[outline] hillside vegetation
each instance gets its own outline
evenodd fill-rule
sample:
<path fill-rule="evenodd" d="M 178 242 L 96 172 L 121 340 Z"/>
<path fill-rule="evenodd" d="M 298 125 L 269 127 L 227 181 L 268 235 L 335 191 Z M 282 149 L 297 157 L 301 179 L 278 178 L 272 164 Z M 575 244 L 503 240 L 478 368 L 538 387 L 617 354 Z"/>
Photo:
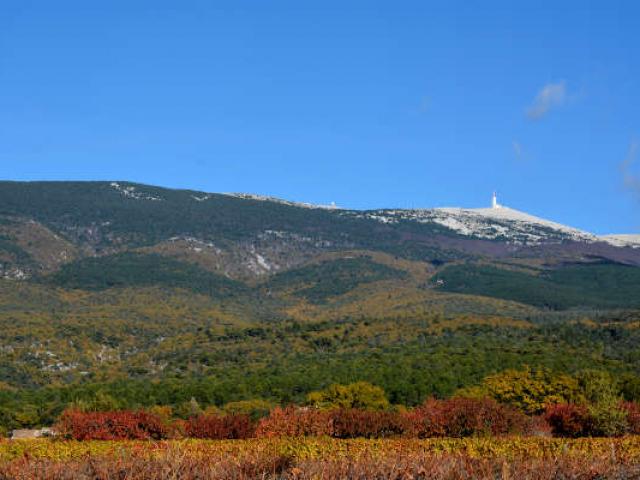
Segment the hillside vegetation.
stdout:
<path fill-rule="evenodd" d="M 493 266 L 470 264 L 448 266 L 437 274 L 436 280 L 442 280 L 441 290 L 452 292 L 480 295 L 515 301 L 556 310 L 560 310 L 575 307 L 606 309 L 613 308 L 640 308 L 640 268 L 615 263 L 590 263 L 573 265 L 527 273 Z"/>
<path fill-rule="evenodd" d="M 487 376 L 508 368 L 542 367 L 569 374 L 590 368 L 621 376 L 640 373 L 640 250 L 576 242 L 557 233 L 534 246 L 508 243 L 508 235 L 490 240 L 454 232 L 439 223 L 413 219 L 409 213 L 362 212 L 304 207 L 290 203 L 117 182 L 0 182 L 0 424 L 7 426 L 29 426 L 50 423 L 71 402 L 115 397 L 125 407 L 180 405 L 191 400 L 219 407 L 229 402 L 259 399 L 276 405 L 302 401 L 309 392 L 337 383 L 368 381 L 383 388 L 392 404 L 414 406 L 431 396 L 442 398 L 478 384 Z"/>

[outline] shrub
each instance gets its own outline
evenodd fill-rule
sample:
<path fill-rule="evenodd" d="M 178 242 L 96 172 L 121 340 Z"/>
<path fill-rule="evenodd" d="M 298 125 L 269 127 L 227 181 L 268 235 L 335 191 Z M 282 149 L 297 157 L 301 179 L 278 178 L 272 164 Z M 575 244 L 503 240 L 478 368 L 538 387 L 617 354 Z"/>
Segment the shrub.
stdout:
<path fill-rule="evenodd" d="M 446 400 L 429 399 L 421 406 L 406 414 L 406 416 L 411 423 L 411 434 L 420 438 L 439 437 L 459 437 L 493 435 L 502 435 L 512 433 L 525 433 L 529 431 L 530 421 L 525 415 L 509 407 L 502 405 L 491 399 L 454 398 Z"/>
<path fill-rule="evenodd" d="M 208 416 L 202 415 L 195 417 L 191 417 L 185 424 L 185 433 L 188 437 L 204 439 L 243 439 L 252 438 L 255 433 L 255 425 L 247 415 Z"/>
<path fill-rule="evenodd" d="M 144 411 L 94 412 L 83 412 L 76 410 L 66 410 L 61 416 L 54 428 L 63 438 L 78 440 L 146 440 L 151 439 L 158 440 L 167 438 L 169 434 L 169 429 L 158 416 Z"/>
<path fill-rule="evenodd" d="M 592 430 L 591 420 L 587 406 L 572 404 L 557 404 L 547 407 L 545 415 L 545 419 L 550 426 L 555 436 L 572 437 L 588 436 Z"/>
<path fill-rule="evenodd" d="M 284 408 L 276 407 L 270 413 L 268 417 L 262 418 L 259 422 L 256 433 L 257 437 L 292 436 L 320 436 L 333 434 L 333 419 L 330 411 L 321 411 L 309 408 L 301 408 L 293 406 Z"/>
<path fill-rule="evenodd" d="M 371 438 L 381 438 L 401 435 L 409 430 L 409 422 L 407 417 L 395 412 L 379 412 L 350 409 L 334 410 L 331 413 L 333 424 L 333 436 L 337 438 L 356 438 L 360 437 Z"/>

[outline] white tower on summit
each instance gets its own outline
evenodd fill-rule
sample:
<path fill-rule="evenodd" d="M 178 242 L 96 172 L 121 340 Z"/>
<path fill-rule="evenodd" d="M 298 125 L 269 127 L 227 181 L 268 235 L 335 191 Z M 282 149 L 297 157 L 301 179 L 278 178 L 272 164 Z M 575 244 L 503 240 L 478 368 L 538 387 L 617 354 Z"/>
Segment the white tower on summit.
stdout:
<path fill-rule="evenodd" d="M 500 206 L 497 201 L 497 194 L 494 190 L 492 197 L 492 208 L 495 209 L 500 208 Z"/>

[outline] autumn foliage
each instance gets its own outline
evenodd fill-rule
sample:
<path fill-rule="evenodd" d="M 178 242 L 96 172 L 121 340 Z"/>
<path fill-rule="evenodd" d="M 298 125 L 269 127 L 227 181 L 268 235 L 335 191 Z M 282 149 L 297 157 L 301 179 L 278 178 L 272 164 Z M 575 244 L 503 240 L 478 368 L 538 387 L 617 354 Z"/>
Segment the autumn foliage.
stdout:
<path fill-rule="evenodd" d="M 410 421 L 412 435 L 419 438 L 442 437 L 455 437 L 501 435 L 519 433 L 528 433 L 530 422 L 527 416 L 509 407 L 500 404 L 490 399 L 453 398 L 446 400 L 429 399 L 423 405 L 406 414 Z"/>
<path fill-rule="evenodd" d="M 586 406 L 573 404 L 556 404 L 548 407 L 545 416 L 546 421 L 551 427 L 553 434 L 557 436 L 574 438 L 588 435 L 591 429 L 588 409 Z"/>
<path fill-rule="evenodd" d="M 170 431 L 168 426 L 156 415 L 143 411 L 93 412 L 83 412 L 75 410 L 66 410 L 62 415 L 55 428 L 59 435 L 65 438 L 77 440 L 158 440 L 168 438 Z"/>
<path fill-rule="evenodd" d="M 248 415 L 232 415 L 223 416 L 213 415 L 203 415 L 190 418 L 185 425 L 185 435 L 192 438 L 221 440 L 224 439 L 243 439 L 252 438 L 255 433 L 255 425 Z"/>
<path fill-rule="evenodd" d="M 552 405 L 547 408 L 544 418 L 555 436 L 573 438 L 589 436 L 619 436 L 625 434 L 631 434 L 636 435 L 640 434 L 640 404 L 633 402 L 622 402 L 606 406 L 610 410 L 620 411 L 620 420 L 614 433 L 606 434 L 602 432 L 602 426 L 598 424 L 601 420 L 594 412 L 594 408 L 587 405 L 573 404 L 562 404 Z"/>
<path fill-rule="evenodd" d="M 332 411 L 333 431 L 331 436 L 344 439 L 361 437 L 368 438 L 382 438 L 402 435 L 410 431 L 409 419 L 403 415 L 395 412 L 375 411 L 369 411 L 350 409 Z"/>
<path fill-rule="evenodd" d="M 62 438 L 80 440 L 153 440 L 184 437 L 215 440 L 284 437 L 331 437 L 341 439 L 403 437 L 407 438 L 468 437 L 497 437 L 509 435 L 535 435 L 564 437 L 603 436 L 598 429 L 597 418 L 588 406 L 575 404 L 558 404 L 549 406 L 543 416 L 530 417 L 519 411 L 490 399 L 453 398 L 448 400 L 429 399 L 419 407 L 404 411 L 377 411 L 353 409 L 322 410 L 309 407 L 275 407 L 268 415 L 256 421 L 246 414 L 219 414 L 193 416 L 187 420 L 162 418 L 158 415 L 143 411 L 95 412 L 65 411 L 55 428 Z M 625 420 L 623 433 L 640 434 L 640 404 L 626 402 L 619 405 Z"/>
<path fill-rule="evenodd" d="M 458 437 L 488 435 L 502 435 L 516 433 L 528 433 L 531 423 L 530 419 L 521 413 L 488 399 L 455 398 L 447 400 L 429 400 L 416 409 L 406 412 L 378 411 L 369 411 L 353 409 L 338 409 L 329 411 L 291 407 L 285 409 L 275 408 L 269 416 L 261 420 L 257 430 L 257 436 L 293 436 L 324 435 L 339 438 L 382 438 L 396 436 L 403 436 L 423 438 L 434 437 Z"/>
<path fill-rule="evenodd" d="M 285 408 L 276 407 L 271 412 L 269 416 L 260 420 L 256 433 L 258 437 L 279 437 L 286 436 L 290 437 L 307 436 L 331 436 L 333 433 L 333 423 L 332 412 L 328 411 L 322 411 L 310 408 L 299 408 L 294 406 L 290 406 Z"/>
<path fill-rule="evenodd" d="M 619 439 L 568 439 L 508 437 L 504 438 L 426 439 L 346 440 L 310 437 L 306 438 L 275 438 L 223 441 L 194 440 L 186 442 L 163 441 L 159 442 L 134 441 L 126 442 L 60 442 L 48 440 L 34 440 L 27 442 L 0 442 L 0 479 L 40 480 L 117 479 L 137 480 L 164 479 L 199 480 L 211 478 L 245 480 L 291 480 L 314 479 L 322 480 L 355 479 L 431 479 L 435 480 L 482 479 L 552 480 L 563 479 L 630 479 L 640 477 L 640 437 Z"/>
<path fill-rule="evenodd" d="M 399 413 L 380 411 L 369 411 L 353 409 L 339 409 L 328 411 L 304 408 L 289 407 L 285 409 L 274 409 L 269 416 L 260 421 L 257 431 L 257 436 L 262 437 L 287 436 L 329 436 L 337 438 L 381 438 L 401 435 L 409 431 L 408 419 Z"/>

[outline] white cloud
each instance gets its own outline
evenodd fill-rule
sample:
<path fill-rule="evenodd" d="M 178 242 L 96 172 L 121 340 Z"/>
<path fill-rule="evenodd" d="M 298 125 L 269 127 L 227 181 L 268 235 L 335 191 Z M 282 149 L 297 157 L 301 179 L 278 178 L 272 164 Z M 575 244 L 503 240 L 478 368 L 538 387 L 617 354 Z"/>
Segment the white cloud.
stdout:
<path fill-rule="evenodd" d="M 515 157 L 519 160 L 521 160 L 523 156 L 523 148 L 521 144 L 517 140 L 513 140 L 512 142 L 512 146 Z"/>
<path fill-rule="evenodd" d="M 622 173 L 624 187 L 640 200 L 640 175 L 634 172 L 632 168 L 636 161 L 640 145 L 637 140 L 632 140 L 626 157 L 620 165 L 620 169 Z"/>
<path fill-rule="evenodd" d="M 527 117 L 533 120 L 538 120 L 542 118 L 551 110 L 564 104 L 566 97 L 566 89 L 564 80 L 557 83 L 550 83 L 544 86 L 537 95 L 533 102 L 526 111 Z"/>

